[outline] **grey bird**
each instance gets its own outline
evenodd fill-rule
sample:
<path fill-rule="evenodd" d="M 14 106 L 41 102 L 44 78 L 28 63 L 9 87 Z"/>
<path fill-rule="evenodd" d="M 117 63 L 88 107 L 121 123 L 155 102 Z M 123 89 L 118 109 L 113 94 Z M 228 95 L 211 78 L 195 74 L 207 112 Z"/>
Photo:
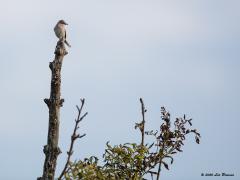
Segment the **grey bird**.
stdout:
<path fill-rule="evenodd" d="M 66 32 L 65 25 L 69 25 L 63 20 L 59 20 L 55 27 L 54 26 L 54 31 L 56 35 L 59 39 L 60 40 L 64 42 L 68 47 L 71 47 L 71 45 L 67 42 L 66 37 Z"/>

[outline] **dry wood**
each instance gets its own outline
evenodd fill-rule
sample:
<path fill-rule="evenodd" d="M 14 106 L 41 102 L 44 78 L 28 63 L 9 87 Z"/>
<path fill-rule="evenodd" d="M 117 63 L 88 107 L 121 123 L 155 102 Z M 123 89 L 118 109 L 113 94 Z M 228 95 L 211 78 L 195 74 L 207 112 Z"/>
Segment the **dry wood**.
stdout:
<path fill-rule="evenodd" d="M 60 113 L 60 108 L 62 105 L 65 99 L 61 99 L 61 71 L 63 59 L 67 52 L 65 48 L 64 43 L 60 40 L 57 44 L 55 51 L 55 58 L 49 65 L 50 68 L 52 73 L 51 82 L 51 87 L 50 98 L 48 99 L 44 99 L 44 101 L 47 105 L 49 109 L 49 121 L 48 134 L 47 145 L 45 145 L 43 151 L 45 155 L 45 158 L 42 177 L 37 179 L 46 180 L 54 180 L 54 177 L 57 163 L 57 159 L 58 155 L 62 152 L 58 146 L 59 135 Z"/>

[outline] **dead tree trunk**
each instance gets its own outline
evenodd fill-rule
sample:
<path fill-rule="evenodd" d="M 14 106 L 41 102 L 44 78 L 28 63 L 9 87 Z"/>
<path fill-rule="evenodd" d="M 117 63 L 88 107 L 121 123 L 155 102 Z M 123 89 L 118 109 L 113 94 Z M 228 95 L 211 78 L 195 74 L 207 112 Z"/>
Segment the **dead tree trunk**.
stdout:
<path fill-rule="evenodd" d="M 60 89 L 61 85 L 61 70 L 63 59 L 67 52 L 65 48 L 64 43 L 60 40 L 57 44 L 55 51 L 55 58 L 49 65 L 50 68 L 52 73 L 51 81 L 51 85 L 50 98 L 48 99 L 44 99 L 44 101 L 47 105 L 49 109 L 49 121 L 48 134 L 47 145 L 45 145 L 43 151 L 45 155 L 45 160 L 43 170 L 43 174 L 41 178 L 38 179 L 45 180 L 54 180 L 54 177 L 57 163 L 57 159 L 58 155 L 62 152 L 58 146 L 59 135 L 60 113 L 60 108 L 62 105 L 65 99 L 61 99 L 61 93 Z"/>

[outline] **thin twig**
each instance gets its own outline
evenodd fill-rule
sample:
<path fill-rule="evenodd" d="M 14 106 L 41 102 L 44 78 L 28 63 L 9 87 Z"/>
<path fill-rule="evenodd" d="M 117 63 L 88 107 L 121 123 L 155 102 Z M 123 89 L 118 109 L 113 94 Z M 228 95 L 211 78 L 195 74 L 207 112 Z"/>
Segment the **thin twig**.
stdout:
<path fill-rule="evenodd" d="M 157 177 L 156 180 L 159 180 L 160 179 L 160 175 L 161 169 L 162 161 L 164 157 L 165 142 L 165 141 L 162 142 L 162 146 L 161 148 L 161 143 L 159 140 L 159 146 L 158 144 L 159 148 L 159 151 L 160 157 L 158 169 L 157 173 Z"/>
<path fill-rule="evenodd" d="M 78 125 L 88 113 L 86 112 L 82 117 L 81 115 L 82 111 L 85 101 L 85 99 L 81 99 L 81 107 L 76 106 L 78 111 L 78 115 L 76 120 L 75 118 L 75 125 L 72 136 L 71 137 L 71 143 L 69 149 L 69 151 L 67 151 L 67 160 L 63 170 L 62 171 L 58 179 L 61 180 L 64 175 L 65 174 L 67 169 L 70 162 L 71 155 L 73 154 L 73 147 L 75 140 L 79 138 L 79 139 L 85 136 L 86 134 L 81 135 L 76 133 L 78 128 L 80 127 Z"/>
<path fill-rule="evenodd" d="M 157 178 L 155 179 L 159 180 L 160 176 L 161 168 L 163 156 L 164 147 L 164 143 L 163 141 L 162 149 L 160 149 L 159 153 L 161 156 L 160 157 L 158 169 L 157 174 Z M 159 143 L 159 145 L 160 145 L 160 144 Z"/>
<path fill-rule="evenodd" d="M 147 110 L 145 108 L 144 103 L 141 97 L 140 99 L 141 107 L 142 119 L 141 126 L 140 130 L 142 135 L 141 144 L 143 147 L 144 145 L 144 139 L 145 133 L 144 135 L 145 131 L 145 113 Z"/>

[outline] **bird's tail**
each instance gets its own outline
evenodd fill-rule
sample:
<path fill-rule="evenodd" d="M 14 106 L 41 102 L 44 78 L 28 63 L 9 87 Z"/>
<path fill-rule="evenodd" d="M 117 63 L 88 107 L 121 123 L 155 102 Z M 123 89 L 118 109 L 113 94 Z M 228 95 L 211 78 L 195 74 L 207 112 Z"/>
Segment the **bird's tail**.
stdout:
<path fill-rule="evenodd" d="M 67 46 L 70 47 L 72 46 L 66 41 L 68 40 L 66 40 L 64 41 Z"/>

